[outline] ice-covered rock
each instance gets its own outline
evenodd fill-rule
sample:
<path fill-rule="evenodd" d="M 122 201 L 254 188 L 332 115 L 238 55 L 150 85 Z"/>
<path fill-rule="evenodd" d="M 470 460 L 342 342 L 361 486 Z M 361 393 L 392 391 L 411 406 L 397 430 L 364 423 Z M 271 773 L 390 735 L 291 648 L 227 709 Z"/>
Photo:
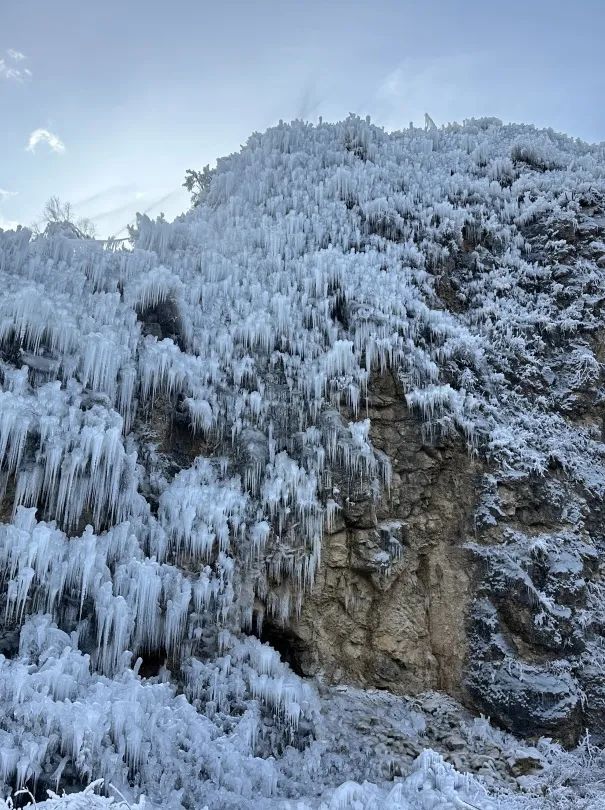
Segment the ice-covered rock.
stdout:
<path fill-rule="evenodd" d="M 34 238 L 27 229 L 0 233 L 0 614 L 2 618 L 0 673 L 0 776 L 5 787 L 76 787 L 101 777 L 135 803 L 142 794 L 163 807 L 241 807 L 307 798 L 317 806 L 404 806 L 424 790 L 426 807 L 471 801 L 474 786 L 428 753 L 399 786 L 362 785 L 350 768 L 337 787 L 321 769 L 318 694 L 285 664 L 401 691 L 440 688 L 483 707 L 510 728 L 537 735 L 546 731 L 575 742 L 584 723 L 603 731 L 601 554 L 605 460 L 602 443 L 605 161 L 603 147 L 490 119 L 389 133 L 354 116 L 338 124 L 284 124 L 251 136 L 245 147 L 206 173 L 199 205 L 172 224 L 139 216 L 131 249 L 117 250 L 57 229 Z M 535 696 L 550 683 L 551 694 L 541 705 Z M 300 661 L 284 648 L 301 643 Z"/>

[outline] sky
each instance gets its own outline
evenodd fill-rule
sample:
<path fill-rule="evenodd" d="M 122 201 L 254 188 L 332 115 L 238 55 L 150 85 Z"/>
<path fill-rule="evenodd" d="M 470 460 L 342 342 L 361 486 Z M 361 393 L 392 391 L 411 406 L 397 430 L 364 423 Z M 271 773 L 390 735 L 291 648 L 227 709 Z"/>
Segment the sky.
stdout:
<path fill-rule="evenodd" d="M 77 216 L 92 218 L 99 236 L 122 235 L 137 211 L 172 218 L 188 208 L 190 195 L 181 187 L 187 168 L 199 168 L 239 149 L 253 131 L 261 131 L 283 119 L 338 120 L 353 111 L 390 130 L 423 123 L 426 111 L 438 125 L 484 115 L 549 127 L 592 142 L 605 142 L 605 0 L 304 0 L 161 0 L 0 0 L 0 227 L 38 223 L 46 200 L 54 194 L 71 203 Z"/>

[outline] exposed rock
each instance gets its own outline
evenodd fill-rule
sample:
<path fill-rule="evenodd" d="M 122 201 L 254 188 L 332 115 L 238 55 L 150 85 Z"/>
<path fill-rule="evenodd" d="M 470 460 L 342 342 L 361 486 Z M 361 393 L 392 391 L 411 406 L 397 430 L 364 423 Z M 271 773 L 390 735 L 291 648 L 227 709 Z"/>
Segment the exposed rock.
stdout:
<path fill-rule="evenodd" d="M 481 464 L 469 457 L 463 444 L 455 441 L 430 444 L 423 436 L 419 419 L 407 408 L 401 388 L 390 374 L 374 383 L 367 413 L 371 421 L 371 437 L 373 445 L 388 456 L 393 470 L 390 488 L 378 502 L 369 491 L 345 498 L 338 492 L 340 511 L 334 530 L 326 536 L 318 578 L 310 595 L 305 599 L 299 619 L 289 625 L 303 651 L 301 667 L 308 675 L 323 671 L 330 678 L 342 677 L 364 685 L 384 687 L 401 694 L 439 687 L 460 696 L 467 641 L 465 623 L 471 597 L 472 557 L 462 546 L 470 527 Z"/>
<path fill-rule="evenodd" d="M 512 731 L 522 736 L 528 737 L 540 734 L 557 736 L 564 742 L 570 745 L 576 743 L 582 730 L 582 717 L 581 694 L 574 677 L 563 668 L 558 675 L 555 668 L 533 667 L 519 661 L 504 660 L 489 664 L 482 662 L 478 664 L 472 682 L 472 693 L 478 705 Z"/>

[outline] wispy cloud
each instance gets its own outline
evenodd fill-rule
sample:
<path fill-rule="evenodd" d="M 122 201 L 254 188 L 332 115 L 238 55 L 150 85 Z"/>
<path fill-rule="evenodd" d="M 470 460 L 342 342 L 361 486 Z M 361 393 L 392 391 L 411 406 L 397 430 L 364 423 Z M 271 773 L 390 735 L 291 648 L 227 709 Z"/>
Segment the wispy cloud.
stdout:
<path fill-rule="evenodd" d="M 126 213 L 132 213 L 137 208 L 139 200 L 146 195 L 141 193 L 137 193 L 134 198 L 127 202 L 116 206 L 110 209 L 94 215 L 91 217 L 95 222 L 112 217 L 119 214 Z"/>
<path fill-rule="evenodd" d="M 10 197 L 14 196 L 18 193 L 16 192 L 9 191 L 0 187 L 0 202 L 4 201 Z"/>
<path fill-rule="evenodd" d="M 165 194 L 156 200 L 147 207 L 142 213 L 146 215 L 173 197 L 182 193 L 180 186 L 179 188 Z"/>
<path fill-rule="evenodd" d="M 76 200 L 75 203 L 78 209 L 103 200 L 109 197 L 119 197 L 125 194 L 131 194 L 135 193 L 137 195 L 141 193 L 137 191 L 135 184 L 117 184 L 106 188 L 92 194 L 82 199 Z"/>
<path fill-rule="evenodd" d="M 316 113 L 322 103 L 322 99 L 318 96 L 316 83 L 313 79 L 309 79 L 303 87 L 296 107 L 296 117 L 302 120 L 310 120 Z"/>
<path fill-rule="evenodd" d="M 8 49 L 5 53 L 5 57 L 0 57 L 0 79 L 4 79 L 18 81 L 23 81 L 32 77 L 32 71 L 23 65 L 27 58 L 23 53 L 14 49 Z"/>
<path fill-rule="evenodd" d="M 134 199 L 127 203 L 101 213 L 90 218 L 95 221 L 119 214 L 131 211 L 139 210 L 138 205 L 143 199 L 150 195 L 143 192 L 137 192 Z M 164 194 L 162 196 L 148 203 L 144 210 L 140 213 L 148 214 L 173 197 L 182 193 L 180 187 Z"/>
<path fill-rule="evenodd" d="M 35 130 L 30 134 L 28 144 L 25 150 L 35 153 L 36 147 L 41 143 L 46 143 L 53 152 L 60 153 L 64 153 L 66 149 L 65 145 L 58 136 L 46 129 L 39 128 Z"/>

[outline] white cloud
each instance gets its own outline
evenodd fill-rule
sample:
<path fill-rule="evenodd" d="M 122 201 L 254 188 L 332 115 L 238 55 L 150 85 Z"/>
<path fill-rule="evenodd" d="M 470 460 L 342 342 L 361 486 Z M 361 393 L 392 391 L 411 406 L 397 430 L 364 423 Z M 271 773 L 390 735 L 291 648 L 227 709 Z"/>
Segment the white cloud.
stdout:
<path fill-rule="evenodd" d="M 17 194 L 17 192 L 13 192 L 0 188 L 0 201 L 2 201 Z"/>
<path fill-rule="evenodd" d="M 12 79 L 17 80 L 21 78 L 21 71 L 17 69 L 10 67 L 3 58 L 0 58 L 0 77 L 8 79 Z"/>
<path fill-rule="evenodd" d="M 35 130 L 30 134 L 28 143 L 26 150 L 34 153 L 36 148 L 39 143 L 47 143 L 50 149 L 57 153 L 62 153 L 66 151 L 65 144 L 61 141 L 57 135 L 45 129 L 40 128 Z"/>
<path fill-rule="evenodd" d="M 17 220 L 10 220 L 4 219 L 0 214 L 0 229 L 5 230 L 15 230 L 19 224 Z"/>
<path fill-rule="evenodd" d="M 0 78 L 17 81 L 23 81 L 32 77 L 32 73 L 30 69 L 20 65 L 28 58 L 23 53 L 14 49 L 7 49 L 5 57 L 0 57 Z"/>

